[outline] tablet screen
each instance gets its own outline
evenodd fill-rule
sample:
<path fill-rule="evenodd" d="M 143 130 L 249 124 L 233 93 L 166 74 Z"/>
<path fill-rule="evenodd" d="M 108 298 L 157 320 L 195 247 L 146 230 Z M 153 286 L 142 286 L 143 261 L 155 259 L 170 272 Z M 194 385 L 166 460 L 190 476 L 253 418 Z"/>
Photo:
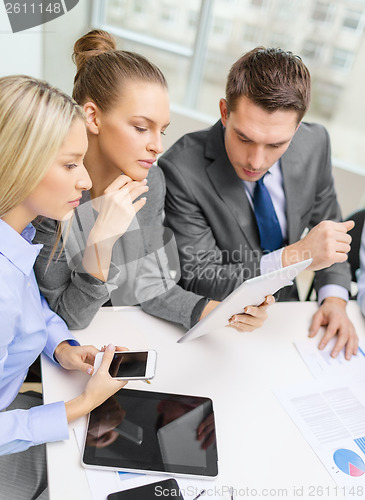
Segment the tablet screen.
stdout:
<path fill-rule="evenodd" d="M 217 450 L 214 417 L 212 402 L 209 398 L 126 389 L 122 389 L 102 405 L 91 412 L 88 427 L 83 458 L 84 465 L 145 472 L 160 472 L 213 477 L 217 475 Z"/>

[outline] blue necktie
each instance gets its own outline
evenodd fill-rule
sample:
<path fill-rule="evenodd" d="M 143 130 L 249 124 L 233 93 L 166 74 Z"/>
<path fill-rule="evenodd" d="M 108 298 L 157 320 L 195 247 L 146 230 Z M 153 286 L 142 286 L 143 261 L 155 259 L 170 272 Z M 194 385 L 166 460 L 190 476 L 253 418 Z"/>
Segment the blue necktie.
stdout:
<path fill-rule="evenodd" d="M 254 210 L 260 237 L 260 244 L 264 253 L 268 253 L 280 248 L 283 246 L 283 238 L 280 226 L 273 204 L 271 197 L 264 183 L 264 176 L 256 182 L 256 185 L 254 190 L 253 199 Z"/>

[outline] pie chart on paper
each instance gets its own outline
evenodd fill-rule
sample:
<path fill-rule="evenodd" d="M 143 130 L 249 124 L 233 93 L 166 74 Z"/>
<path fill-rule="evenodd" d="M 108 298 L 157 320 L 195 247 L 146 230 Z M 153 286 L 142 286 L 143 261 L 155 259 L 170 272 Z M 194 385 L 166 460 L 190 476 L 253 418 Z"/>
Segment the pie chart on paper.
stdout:
<path fill-rule="evenodd" d="M 353 477 L 357 477 L 362 476 L 365 472 L 365 464 L 361 457 L 353 451 L 346 449 L 339 449 L 334 452 L 333 458 L 336 465 L 342 472 Z"/>

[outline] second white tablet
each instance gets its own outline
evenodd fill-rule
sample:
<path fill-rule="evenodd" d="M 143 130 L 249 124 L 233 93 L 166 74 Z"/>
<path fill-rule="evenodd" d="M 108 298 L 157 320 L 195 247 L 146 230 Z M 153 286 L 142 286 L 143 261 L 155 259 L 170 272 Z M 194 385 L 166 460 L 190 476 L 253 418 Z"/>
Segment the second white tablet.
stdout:
<path fill-rule="evenodd" d="M 272 295 L 282 288 L 293 284 L 293 280 L 297 275 L 311 264 L 312 258 L 307 260 L 291 265 L 269 273 L 258 276 L 243 283 L 219 304 L 215 309 L 181 337 L 178 341 L 180 343 L 196 338 L 218 329 L 224 327 L 228 324 L 228 320 L 235 314 L 239 314 L 247 306 L 252 305 L 257 306 L 261 304 L 267 295 Z"/>

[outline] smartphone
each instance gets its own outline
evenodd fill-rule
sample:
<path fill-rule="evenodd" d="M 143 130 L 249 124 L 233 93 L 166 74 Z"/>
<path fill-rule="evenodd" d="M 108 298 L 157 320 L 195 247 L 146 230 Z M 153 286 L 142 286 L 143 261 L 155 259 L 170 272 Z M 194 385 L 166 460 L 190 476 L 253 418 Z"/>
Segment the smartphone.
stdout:
<path fill-rule="evenodd" d="M 157 353 L 153 350 L 148 350 L 146 351 L 123 351 L 115 352 L 109 370 L 110 375 L 114 378 L 121 380 L 148 380 L 154 378 Z M 94 372 L 96 372 L 100 365 L 103 357 L 104 352 L 100 352 L 95 355 Z"/>
<path fill-rule="evenodd" d="M 107 497 L 107 500 L 154 500 L 159 497 L 184 500 L 178 485 L 175 479 L 168 479 L 155 483 L 149 484 L 131 489 L 111 494 Z"/>

